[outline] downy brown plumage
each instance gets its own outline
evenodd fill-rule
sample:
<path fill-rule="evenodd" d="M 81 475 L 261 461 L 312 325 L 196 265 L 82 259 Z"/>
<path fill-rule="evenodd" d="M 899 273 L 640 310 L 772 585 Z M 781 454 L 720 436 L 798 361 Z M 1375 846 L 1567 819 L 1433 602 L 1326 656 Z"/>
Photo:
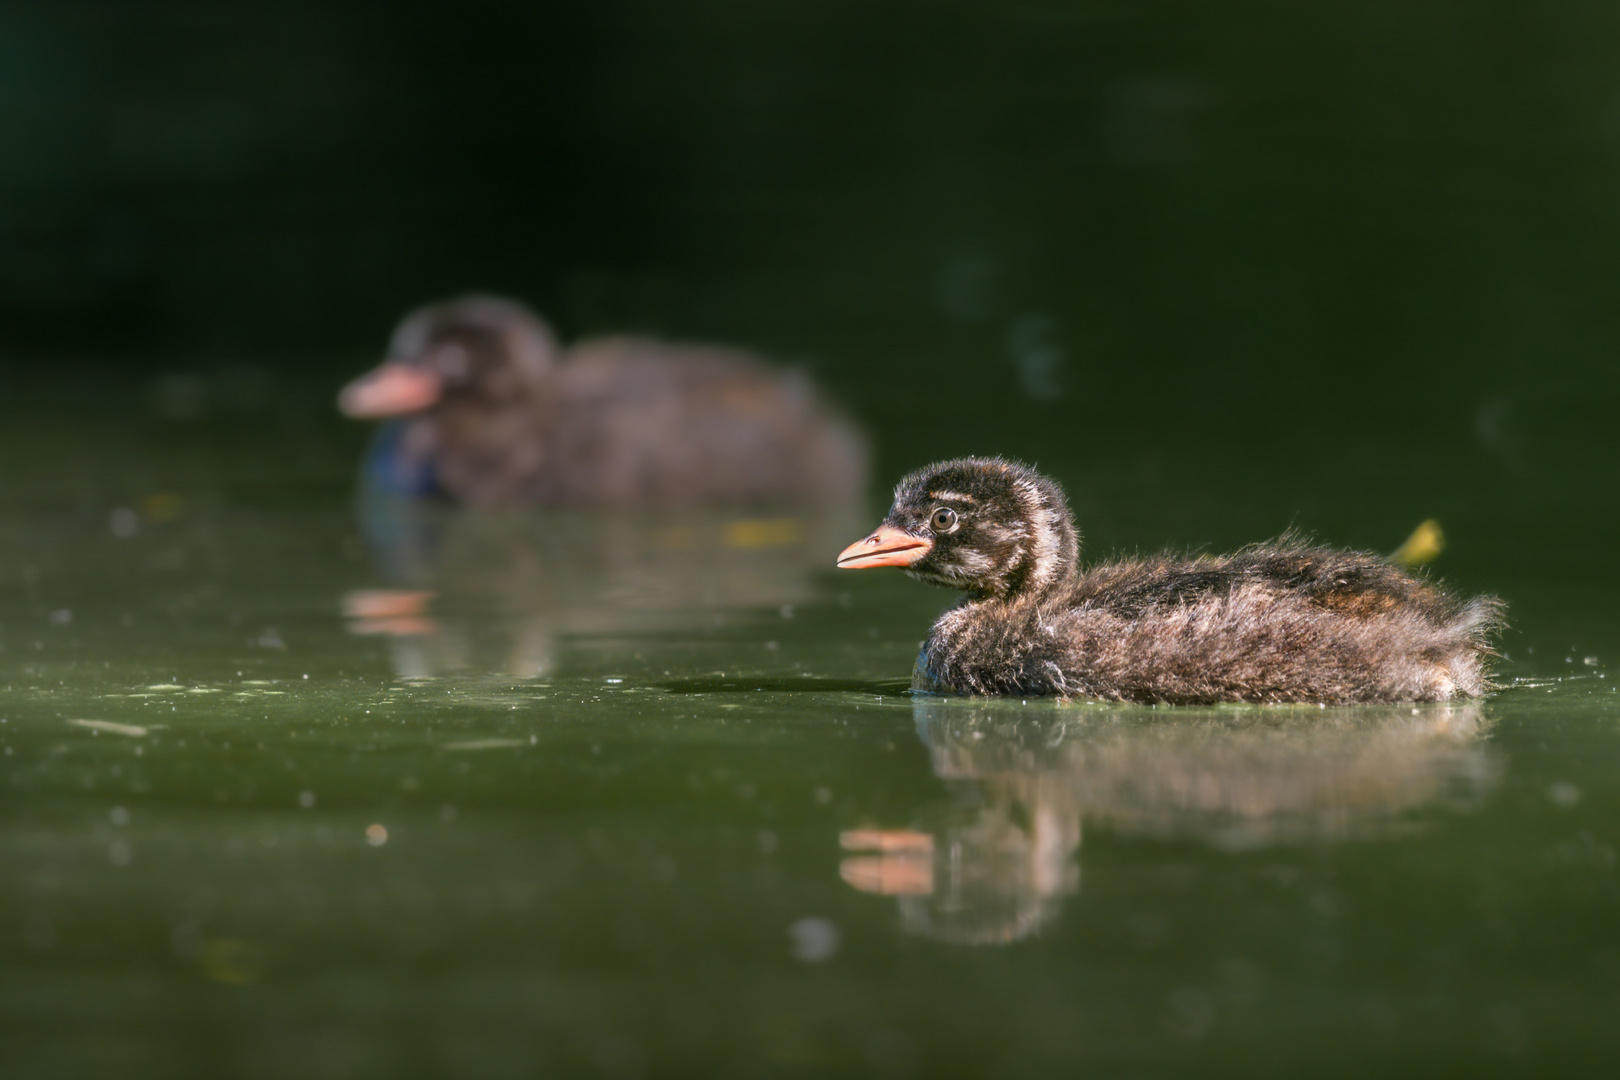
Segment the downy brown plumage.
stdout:
<path fill-rule="evenodd" d="M 893 507 L 879 529 L 840 554 L 840 568 L 901 566 L 919 580 L 963 591 L 966 599 L 935 622 L 917 662 L 913 684 L 921 689 L 979 695 L 1048 696 L 1165 703 L 1441 701 L 1488 694 L 1492 635 L 1500 628 L 1503 603 L 1490 595 L 1463 600 L 1372 555 L 1316 545 L 1292 534 L 1221 556 L 1154 555 L 1080 568 L 1078 535 L 1060 485 L 1027 467 L 997 458 L 966 458 L 935 464 L 907 476 L 897 485 Z"/>
<path fill-rule="evenodd" d="M 552 507 L 654 508 L 839 506 L 850 504 L 866 492 L 867 444 L 859 429 L 823 399 L 802 373 L 775 368 L 740 350 L 631 337 L 594 338 L 563 349 L 541 319 L 520 303 L 493 297 L 469 296 L 419 308 L 396 329 L 387 361 L 343 389 L 338 405 L 351 418 L 387 420 L 366 462 L 367 487 L 390 494 L 443 496 L 473 505 L 524 503 Z"/>

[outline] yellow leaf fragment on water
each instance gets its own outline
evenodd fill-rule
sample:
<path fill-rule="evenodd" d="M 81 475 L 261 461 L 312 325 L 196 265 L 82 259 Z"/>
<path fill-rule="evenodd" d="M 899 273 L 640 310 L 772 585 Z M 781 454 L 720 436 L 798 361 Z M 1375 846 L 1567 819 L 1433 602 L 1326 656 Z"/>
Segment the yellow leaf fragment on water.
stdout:
<path fill-rule="evenodd" d="M 205 976 L 214 981 L 228 985 L 239 986 L 250 984 L 258 979 L 261 967 L 256 948 L 250 943 L 239 939 L 219 938 L 206 941 L 199 957 L 200 965 Z"/>
<path fill-rule="evenodd" d="M 486 739 L 462 741 L 444 744 L 442 749 L 457 751 L 469 751 L 493 749 L 511 748 L 530 745 L 527 740 L 523 740 L 504 738 L 491 738 Z"/>
<path fill-rule="evenodd" d="M 1405 542 L 1389 557 L 1389 561 L 1398 565 L 1414 567 L 1423 565 L 1433 560 L 1444 550 L 1445 541 L 1443 532 L 1437 520 L 1429 519 L 1420 523 Z"/>
<path fill-rule="evenodd" d="M 143 495 L 139 501 L 141 511 L 147 520 L 156 523 L 172 522 L 180 518 L 184 510 L 184 500 L 182 496 L 172 492 L 160 491 Z"/>
<path fill-rule="evenodd" d="M 148 734 L 148 729 L 144 727 L 100 720 L 86 719 L 68 719 L 67 724 L 129 737 L 142 737 Z"/>
<path fill-rule="evenodd" d="M 789 518 L 773 519 L 750 519 L 731 522 L 726 525 L 723 536 L 724 547 L 740 549 L 753 549 L 792 545 L 801 541 L 802 527 L 799 519 Z"/>

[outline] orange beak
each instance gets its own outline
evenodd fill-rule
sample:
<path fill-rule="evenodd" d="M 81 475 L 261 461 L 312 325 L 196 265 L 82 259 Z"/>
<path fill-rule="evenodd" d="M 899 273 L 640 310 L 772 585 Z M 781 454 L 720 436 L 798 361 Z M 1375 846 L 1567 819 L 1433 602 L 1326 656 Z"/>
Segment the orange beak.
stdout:
<path fill-rule="evenodd" d="M 846 548 L 838 557 L 837 567 L 847 569 L 859 569 L 889 566 L 909 566 L 924 557 L 932 548 L 932 540 L 913 536 L 893 526 L 883 525 L 870 535 Z"/>
<path fill-rule="evenodd" d="M 437 373 L 399 362 L 387 362 L 350 383 L 341 391 L 338 400 L 339 409 L 347 416 L 357 419 L 375 419 L 413 414 L 429 408 L 439 400 L 443 390 L 442 382 Z"/>

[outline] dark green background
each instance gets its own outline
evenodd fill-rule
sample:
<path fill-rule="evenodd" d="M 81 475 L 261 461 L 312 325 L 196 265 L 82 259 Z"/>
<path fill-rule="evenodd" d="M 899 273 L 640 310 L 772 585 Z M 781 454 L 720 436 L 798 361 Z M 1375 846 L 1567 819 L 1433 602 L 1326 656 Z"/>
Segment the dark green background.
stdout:
<path fill-rule="evenodd" d="M 1620 320 L 1620 77 L 1613 62 L 1620 15 L 1607 3 L 935 3 L 398 3 L 8 3 L 0 8 L 0 317 L 6 360 L 71 354 L 141 358 L 247 356 L 307 367 L 310 354 L 375 351 L 399 313 L 426 298 L 474 287 L 527 297 L 571 333 L 625 327 L 743 343 L 811 364 L 875 422 L 897 409 L 957 424 L 1027 412 L 1044 428 L 1096 428 L 1230 441 L 1267 431 L 1327 444 L 1363 435 L 1473 445 L 1512 425 L 1572 438 L 1560 413 L 1595 421 L 1615 399 Z M 1034 337 L 1063 352 L 1055 402 L 1020 397 L 1014 357 Z"/>

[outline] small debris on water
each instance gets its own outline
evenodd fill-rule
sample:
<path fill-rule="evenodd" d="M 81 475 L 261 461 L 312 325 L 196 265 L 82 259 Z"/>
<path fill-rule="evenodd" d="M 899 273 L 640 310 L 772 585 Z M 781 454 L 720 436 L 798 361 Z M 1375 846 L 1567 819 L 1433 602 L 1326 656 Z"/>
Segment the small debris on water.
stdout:
<path fill-rule="evenodd" d="M 286 646 L 277 629 L 273 627 L 265 627 L 256 637 L 249 640 L 249 645 L 254 647 L 286 651 Z"/>
<path fill-rule="evenodd" d="M 796 958 L 806 963 L 816 963 L 828 960 L 838 952 L 841 942 L 841 935 L 836 925 L 827 919 L 819 917 L 806 917 L 793 922 L 789 928 L 789 934 L 793 941 L 793 951 Z"/>
<path fill-rule="evenodd" d="M 444 744 L 443 749 L 453 751 L 473 751 L 519 747 L 532 744 L 533 738 L 529 741 L 507 738 L 495 738 L 454 742 Z"/>
<path fill-rule="evenodd" d="M 375 823 L 368 826 L 365 831 L 366 840 L 368 844 L 374 847 L 380 847 L 388 842 L 388 830 L 381 824 Z"/>
<path fill-rule="evenodd" d="M 89 729 L 93 731 L 138 738 L 148 735 L 148 728 L 140 726 L 119 723 L 108 721 L 88 719 L 68 719 L 66 723 Z"/>
<path fill-rule="evenodd" d="M 1580 801 L 1581 793 L 1579 787 L 1572 783 L 1560 781 L 1552 784 L 1548 790 L 1548 797 L 1558 806 L 1565 809 L 1572 808 Z"/>

